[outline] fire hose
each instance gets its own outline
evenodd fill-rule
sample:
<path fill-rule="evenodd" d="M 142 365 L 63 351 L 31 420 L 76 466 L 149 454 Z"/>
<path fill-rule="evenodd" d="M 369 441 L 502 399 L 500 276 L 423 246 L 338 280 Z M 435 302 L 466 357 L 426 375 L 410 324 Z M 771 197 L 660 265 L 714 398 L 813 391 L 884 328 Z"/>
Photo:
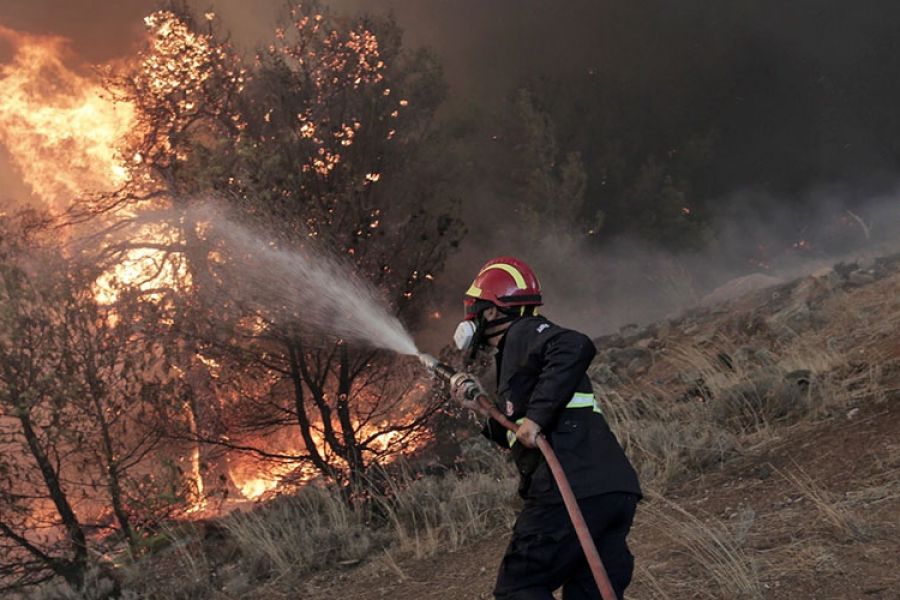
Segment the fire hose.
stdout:
<path fill-rule="evenodd" d="M 556 455 L 544 434 L 538 434 L 537 439 L 537 446 L 543 455 L 557 485 L 594 579 L 604 600 L 616 600 L 617 596 L 612 587 L 607 574 L 571 487 Z M 475 403 L 494 420 L 509 431 L 515 433 L 519 427 L 498 410 L 475 381 L 467 374 L 458 372 L 450 366 L 440 362 L 430 355 L 422 354 L 419 359 L 433 375 L 449 384 L 459 383 L 466 398 Z"/>

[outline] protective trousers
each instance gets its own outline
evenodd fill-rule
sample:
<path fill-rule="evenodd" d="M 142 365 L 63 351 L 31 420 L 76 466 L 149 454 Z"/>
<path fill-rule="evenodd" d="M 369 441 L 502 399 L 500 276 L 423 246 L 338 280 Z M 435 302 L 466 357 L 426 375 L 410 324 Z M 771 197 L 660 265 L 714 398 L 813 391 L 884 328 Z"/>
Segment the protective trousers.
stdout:
<path fill-rule="evenodd" d="M 552 600 L 554 590 L 563 587 L 563 600 L 601 600 L 601 595 L 595 583 L 571 522 L 563 504 L 546 504 L 526 503 L 515 524 L 512 537 L 500 567 L 494 593 L 496 600 Z M 616 594 L 621 599 L 631 580 L 634 562 L 626 541 L 634 517 L 638 496 L 628 493 L 607 493 L 579 500 L 579 504 Z"/>

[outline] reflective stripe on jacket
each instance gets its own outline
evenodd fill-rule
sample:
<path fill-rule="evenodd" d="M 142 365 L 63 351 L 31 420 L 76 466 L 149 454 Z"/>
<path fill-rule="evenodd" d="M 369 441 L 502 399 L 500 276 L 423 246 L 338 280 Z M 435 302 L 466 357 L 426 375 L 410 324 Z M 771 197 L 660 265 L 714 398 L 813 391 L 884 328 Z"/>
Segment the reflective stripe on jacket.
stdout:
<path fill-rule="evenodd" d="M 607 424 L 586 372 L 596 353 L 593 343 L 583 334 L 557 326 L 543 317 L 522 317 L 514 322 L 500 341 L 496 357 L 497 377 L 497 396 L 500 410 L 513 421 L 520 422 L 526 417 L 538 424 L 557 454 L 576 496 L 580 498 L 610 492 L 641 493 L 636 473 Z M 521 476 L 520 493 L 524 498 L 539 502 L 560 502 L 561 498 L 547 466 L 540 452 L 515 443 L 498 423 L 489 420 L 483 434 L 511 450 Z"/>
<path fill-rule="evenodd" d="M 592 408 L 594 412 L 602 415 L 602 411 L 593 393 L 576 392 L 570 401 L 565 405 L 565 409 L 573 409 Z M 511 448 L 516 442 L 516 436 L 514 432 L 506 430 L 506 434 L 508 443 Z M 525 417 L 521 417 L 515 421 L 517 425 L 521 425 Z"/>

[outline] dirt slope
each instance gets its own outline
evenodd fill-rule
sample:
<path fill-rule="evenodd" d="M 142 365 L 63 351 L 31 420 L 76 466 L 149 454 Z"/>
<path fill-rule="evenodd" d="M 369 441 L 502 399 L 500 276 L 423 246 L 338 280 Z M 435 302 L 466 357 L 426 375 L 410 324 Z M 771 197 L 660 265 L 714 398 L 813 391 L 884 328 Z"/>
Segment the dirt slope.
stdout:
<path fill-rule="evenodd" d="M 785 371 L 816 362 L 816 406 L 798 420 L 780 417 L 759 423 L 721 463 L 668 484 L 655 484 L 640 508 L 632 540 L 638 568 L 628 598 L 641 598 L 900 599 L 900 421 L 900 340 L 900 278 L 896 258 L 835 267 L 832 271 L 765 290 L 649 328 L 626 328 L 621 334 L 597 340 L 602 353 L 594 375 L 605 392 L 638 395 L 651 388 L 682 402 L 704 402 L 715 379 L 702 369 L 685 377 L 687 345 L 719 359 L 739 386 L 757 376 L 735 364 L 738 356 L 774 354 Z M 507 532 L 501 531 L 458 552 L 398 563 L 376 560 L 367 567 L 321 574 L 307 581 L 302 596 L 309 598 L 400 599 L 439 598 L 450 600 L 490 597 L 495 571 L 506 544 Z M 798 347 L 808 349 L 801 360 L 791 358 Z"/>
<path fill-rule="evenodd" d="M 758 569 L 762 597 L 787 600 L 814 598 L 900 599 L 900 540 L 896 526 L 900 521 L 900 405 L 889 402 L 861 411 L 852 418 L 790 428 L 771 443 L 717 471 L 687 481 L 665 496 L 695 514 L 708 515 L 730 526 L 753 512 L 752 523 L 742 525 L 748 527 L 745 553 Z M 496 537 L 480 541 L 464 551 L 399 565 L 397 571 L 373 575 L 352 571 L 328 574 L 309 582 L 307 598 L 402 599 L 430 598 L 452 600 L 489 598 L 495 571 L 506 544 L 506 532 L 498 532 Z M 661 500 L 650 499 L 640 508 L 632 540 L 638 568 L 629 598 L 726 598 L 716 584 L 710 584 L 707 564 L 697 562 L 675 538 L 676 531 L 665 533 L 656 515 Z M 859 532 L 835 525 L 815 502 L 780 474 L 799 470 L 808 474 L 829 497 L 846 503 Z"/>

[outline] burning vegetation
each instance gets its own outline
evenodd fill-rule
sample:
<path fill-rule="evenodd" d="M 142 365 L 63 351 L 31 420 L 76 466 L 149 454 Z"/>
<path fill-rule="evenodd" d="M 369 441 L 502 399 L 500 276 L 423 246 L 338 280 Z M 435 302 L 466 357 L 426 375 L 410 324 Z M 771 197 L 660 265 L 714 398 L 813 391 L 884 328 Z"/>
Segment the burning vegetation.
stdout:
<path fill-rule="evenodd" d="M 65 39 L 26 35 L 0 27 L 0 37 L 14 48 L 12 60 L 0 69 L 0 139 L 34 196 L 27 210 L 0 214 L 0 569 L 0 589 L 14 590 L 59 576 L 78 587 L 92 563 L 142 555 L 167 520 L 213 514 L 278 489 L 316 481 L 341 488 L 350 503 L 379 479 L 369 471 L 423 445 L 436 404 L 399 359 L 361 344 L 352 335 L 337 339 L 314 320 L 347 305 L 322 299 L 316 309 L 293 304 L 271 290 L 295 284 L 247 273 L 267 252 L 336 253 L 355 272 L 370 279 L 408 325 L 429 314 L 422 301 L 460 232 L 450 197 L 452 182 L 434 166 L 431 121 L 443 88 L 429 56 L 404 52 L 391 21 L 335 19 L 314 2 L 298 6 L 253 59 L 243 59 L 223 40 L 212 12 L 200 18 L 167 10 L 147 15 L 144 48 L 135 56 L 82 73 L 69 66 Z M 410 186 L 400 176 L 413 168 L 425 173 Z M 333 323 L 360 316 L 331 313 Z"/>

